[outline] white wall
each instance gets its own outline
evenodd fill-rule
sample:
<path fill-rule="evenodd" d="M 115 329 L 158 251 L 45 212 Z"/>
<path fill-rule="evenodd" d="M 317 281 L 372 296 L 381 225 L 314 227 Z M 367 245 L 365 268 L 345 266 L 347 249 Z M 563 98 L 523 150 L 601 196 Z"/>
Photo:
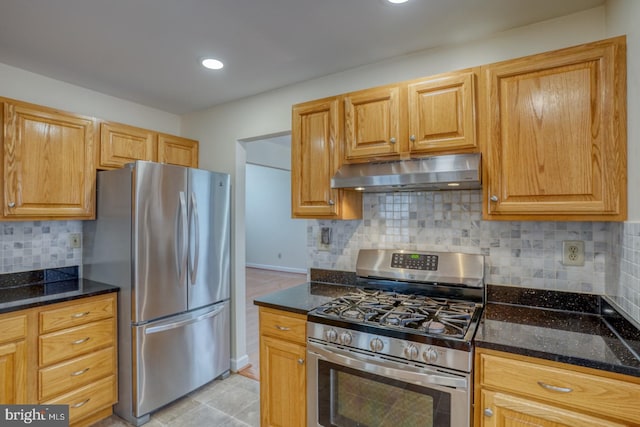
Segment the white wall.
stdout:
<path fill-rule="evenodd" d="M 180 116 L 155 109 L 56 80 L 0 63 L 0 96 L 10 98 L 59 109 L 68 112 L 91 116 L 172 134 L 179 135 L 181 121 Z"/>
<path fill-rule="evenodd" d="M 291 171 L 258 165 L 246 164 L 246 266 L 301 273 L 306 273 L 307 269 L 306 256 L 306 220 L 291 219 Z"/>
<path fill-rule="evenodd" d="M 240 367 L 246 361 L 244 281 L 245 251 L 245 192 L 244 185 L 246 152 L 238 141 L 290 131 L 290 117 L 292 104 L 374 86 L 468 67 L 555 49 L 606 38 L 604 6 L 545 22 L 500 33 L 488 38 L 464 44 L 444 47 L 388 60 L 380 63 L 294 85 L 184 116 L 183 121 L 183 135 L 200 140 L 201 167 L 227 171 L 234 177 L 234 274 L 234 327 L 232 349 L 232 363 Z"/>

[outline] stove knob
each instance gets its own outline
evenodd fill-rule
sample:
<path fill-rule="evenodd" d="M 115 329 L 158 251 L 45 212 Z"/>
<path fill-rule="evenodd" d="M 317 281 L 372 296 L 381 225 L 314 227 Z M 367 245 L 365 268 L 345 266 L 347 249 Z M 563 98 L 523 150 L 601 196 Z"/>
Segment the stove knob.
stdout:
<path fill-rule="evenodd" d="M 372 351 L 377 352 L 378 352 L 382 351 L 384 347 L 384 343 L 378 338 L 375 338 L 371 340 L 369 344 Z"/>
<path fill-rule="evenodd" d="M 426 362 L 431 363 L 435 363 L 438 357 L 438 354 L 436 350 L 431 347 L 428 347 L 423 353 L 423 358 Z"/>
<path fill-rule="evenodd" d="M 338 336 L 338 335 L 335 329 L 330 329 L 325 331 L 325 339 L 330 342 L 334 342 L 337 340 Z"/>
<path fill-rule="evenodd" d="M 412 344 L 409 344 L 404 350 L 405 357 L 410 360 L 414 360 L 419 358 L 419 352 L 416 346 Z"/>
<path fill-rule="evenodd" d="M 350 345 L 352 342 L 352 335 L 348 332 L 344 332 L 340 334 L 340 342 L 344 345 Z"/>

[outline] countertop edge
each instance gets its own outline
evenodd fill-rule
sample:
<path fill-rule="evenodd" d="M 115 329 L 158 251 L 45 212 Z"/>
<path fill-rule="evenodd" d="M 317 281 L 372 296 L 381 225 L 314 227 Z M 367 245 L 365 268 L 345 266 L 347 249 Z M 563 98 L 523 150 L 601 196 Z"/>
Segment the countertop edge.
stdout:
<path fill-rule="evenodd" d="M 111 285 L 86 279 L 78 279 L 82 284 L 82 290 L 78 291 L 73 291 L 56 295 L 52 295 L 50 298 L 44 299 L 40 297 L 18 301 L 13 305 L 3 307 L 0 303 L 0 314 L 9 313 L 58 303 L 110 293 L 119 292 L 120 288 L 116 286 Z"/>

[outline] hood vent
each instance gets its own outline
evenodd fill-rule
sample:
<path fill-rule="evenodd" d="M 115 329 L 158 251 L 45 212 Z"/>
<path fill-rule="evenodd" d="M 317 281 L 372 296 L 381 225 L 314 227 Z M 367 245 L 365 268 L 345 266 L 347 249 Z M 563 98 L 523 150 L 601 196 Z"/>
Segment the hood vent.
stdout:
<path fill-rule="evenodd" d="M 475 189 L 481 188 L 481 158 L 479 153 L 436 156 L 416 159 L 343 165 L 331 180 L 331 187 L 367 192 L 424 191 Z"/>

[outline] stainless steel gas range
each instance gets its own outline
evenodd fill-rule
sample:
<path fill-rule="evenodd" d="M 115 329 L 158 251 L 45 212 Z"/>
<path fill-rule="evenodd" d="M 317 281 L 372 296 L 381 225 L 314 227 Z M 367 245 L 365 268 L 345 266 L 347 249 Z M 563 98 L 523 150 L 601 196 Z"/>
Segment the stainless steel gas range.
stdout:
<path fill-rule="evenodd" d="M 309 313 L 307 327 L 308 426 L 338 427 L 367 426 L 469 427 L 471 423 L 472 367 L 473 357 L 472 340 L 479 322 L 485 298 L 483 256 L 457 253 L 408 251 L 402 250 L 361 250 L 358 256 L 356 271 L 358 279 L 354 290 L 321 306 Z"/>

